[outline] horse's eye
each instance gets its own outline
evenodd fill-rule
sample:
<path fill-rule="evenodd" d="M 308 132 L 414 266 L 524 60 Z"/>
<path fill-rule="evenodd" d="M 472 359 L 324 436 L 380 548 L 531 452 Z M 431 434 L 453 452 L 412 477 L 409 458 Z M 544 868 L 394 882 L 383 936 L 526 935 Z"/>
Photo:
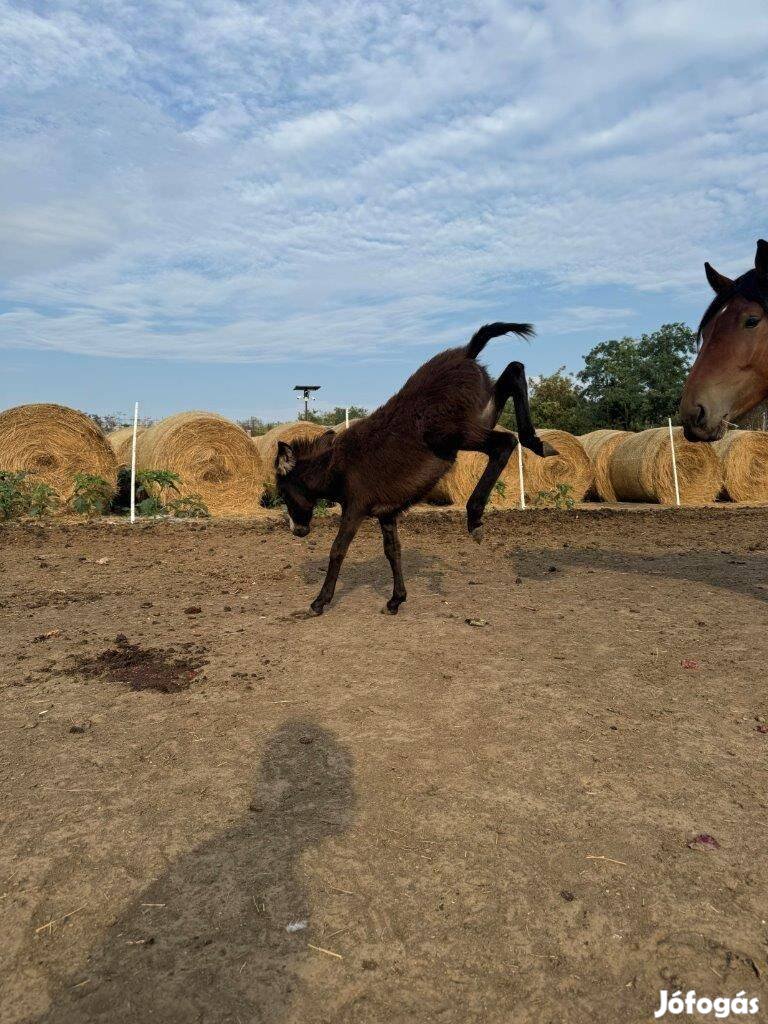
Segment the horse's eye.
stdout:
<path fill-rule="evenodd" d="M 757 316 L 750 316 L 745 319 L 744 326 L 747 328 L 754 328 L 761 322 L 761 317 Z"/>

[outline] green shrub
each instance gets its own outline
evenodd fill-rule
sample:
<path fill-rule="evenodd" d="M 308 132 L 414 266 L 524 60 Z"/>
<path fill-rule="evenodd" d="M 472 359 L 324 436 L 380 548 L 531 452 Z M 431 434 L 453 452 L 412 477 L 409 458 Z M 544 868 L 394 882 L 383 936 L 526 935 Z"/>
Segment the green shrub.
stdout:
<path fill-rule="evenodd" d="M 136 507 L 140 516 L 170 515 L 179 518 L 210 518 L 210 512 L 200 496 L 196 494 L 180 496 L 181 477 L 171 471 L 155 469 L 142 471 L 137 474 L 137 495 L 140 499 Z M 170 492 L 174 492 L 178 497 L 170 498 Z"/>
<path fill-rule="evenodd" d="M 154 469 L 139 471 L 136 476 L 137 503 L 136 508 L 138 515 L 148 517 L 158 516 L 166 511 L 166 491 L 172 491 L 178 494 L 180 480 L 179 476 L 171 471 Z"/>
<path fill-rule="evenodd" d="M 178 518 L 210 518 L 210 512 L 201 497 L 196 494 L 189 495 L 177 498 L 167 503 L 165 507 L 165 512 Z"/>
<path fill-rule="evenodd" d="M 51 513 L 58 506 L 58 497 L 53 489 L 47 484 L 29 478 L 29 474 L 23 471 L 16 472 L 0 471 L 0 520 L 7 520 L 24 516 L 40 517 Z"/>
<path fill-rule="evenodd" d="M 277 508 L 284 507 L 285 504 L 274 485 L 268 484 L 266 486 L 260 502 L 261 506 L 267 508 Z"/>
<path fill-rule="evenodd" d="M 163 498 L 165 490 L 172 490 L 178 493 L 181 480 L 177 473 L 167 470 L 154 469 L 139 471 L 136 476 L 137 487 L 143 489 L 147 495 L 155 494 Z"/>
<path fill-rule="evenodd" d="M 35 517 L 48 515 L 58 507 L 59 502 L 59 498 L 54 489 L 50 486 L 40 481 L 29 484 L 28 493 L 28 505 L 27 514 Z"/>
<path fill-rule="evenodd" d="M 95 474 L 75 473 L 75 484 L 73 493 L 68 502 L 69 506 L 75 513 L 89 517 L 105 514 L 110 508 L 113 496 L 113 486 L 104 478 Z"/>
<path fill-rule="evenodd" d="M 136 512 L 139 516 L 150 517 L 161 515 L 165 507 L 159 497 L 153 495 L 147 497 L 136 503 Z"/>
<path fill-rule="evenodd" d="M 550 491 L 539 491 L 534 497 L 532 503 L 537 506 L 544 507 L 549 507 L 564 510 L 570 510 L 574 508 L 575 502 L 572 496 L 572 486 L 565 484 L 558 484 L 556 488 Z"/>
<path fill-rule="evenodd" d="M 27 474 L 20 472 L 12 472 L 0 471 L 0 518 L 7 520 L 23 515 L 26 507 L 26 499 L 24 491 L 24 482 Z"/>

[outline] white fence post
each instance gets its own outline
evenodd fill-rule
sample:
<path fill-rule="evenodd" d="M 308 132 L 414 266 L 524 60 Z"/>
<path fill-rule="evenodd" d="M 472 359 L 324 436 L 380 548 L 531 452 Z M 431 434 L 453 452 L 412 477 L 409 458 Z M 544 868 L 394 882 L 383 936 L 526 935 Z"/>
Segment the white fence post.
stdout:
<path fill-rule="evenodd" d="M 673 430 L 670 416 L 668 422 L 671 450 L 671 457 L 674 483 L 676 506 L 680 508 L 680 499 L 677 469 Z"/>
<path fill-rule="evenodd" d="M 136 473 L 136 458 L 137 436 L 139 402 L 135 402 L 134 415 L 131 456 L 130 507 L 130 521 L 132 525 L 135 521 L 135 495 Z"/>
<path fill-rule="evenodd" d="M 524 491 L 524 482 L 523 463 L 522 446 L 518 438 L 517 452 L 518 458 L 518 466 L 519 486 L 520 498 L 519 502 L 521 510 L 525 510 L 526 507 Z"/>
<path fill-rule="evenodd" d="M 349 426 L 349 407 L 346 407 L 345 412 L 345 425 L 347 429 Z"/>

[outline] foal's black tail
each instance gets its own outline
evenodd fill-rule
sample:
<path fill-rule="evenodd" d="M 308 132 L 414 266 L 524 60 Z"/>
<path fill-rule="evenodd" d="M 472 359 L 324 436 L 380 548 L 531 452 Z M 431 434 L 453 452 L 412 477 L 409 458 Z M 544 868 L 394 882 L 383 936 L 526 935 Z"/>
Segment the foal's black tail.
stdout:
<path fill-rule="evenodd" d="M 475 359 L 491 339 L 508 333 L 513 333 L 524 338 L 529 338 L 535 335 L 535 330 L 531 324 L 523 323 L 514 323 L 496 322 L 482 326 L 477 330 L 468 343 L 466 350 L 466 357 Z"/>

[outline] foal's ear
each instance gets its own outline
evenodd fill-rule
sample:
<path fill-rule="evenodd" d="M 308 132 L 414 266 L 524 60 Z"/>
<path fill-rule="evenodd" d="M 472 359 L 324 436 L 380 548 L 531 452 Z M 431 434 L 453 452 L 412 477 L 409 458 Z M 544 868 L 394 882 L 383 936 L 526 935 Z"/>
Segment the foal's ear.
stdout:
<path fill-rule="evenodd" d="M 733 285 L 733 281 L 717 271 L 706 261 L 704 266 L 707 279 L 712 289 L 719 295 L 731 289 Z"/>
<path fill-rule="evenodd" d="M 755 268 L 760 275 L 764 277 L 768 277 L 768 242 L 763 239 L 758 240 L 755 259 Z"/>
<path fill-rule="evenodd" d="M 275 471 L 278 476 L 285 476 L 296 466 L 296 458 L 292 448 L 287 442 L 282 441 L 278 441 L 278 448 L 275 463 Z"/>

